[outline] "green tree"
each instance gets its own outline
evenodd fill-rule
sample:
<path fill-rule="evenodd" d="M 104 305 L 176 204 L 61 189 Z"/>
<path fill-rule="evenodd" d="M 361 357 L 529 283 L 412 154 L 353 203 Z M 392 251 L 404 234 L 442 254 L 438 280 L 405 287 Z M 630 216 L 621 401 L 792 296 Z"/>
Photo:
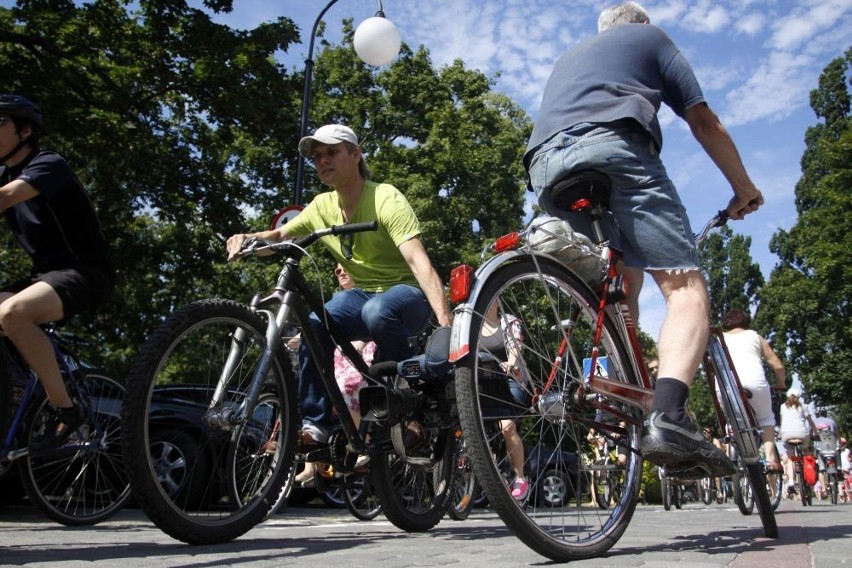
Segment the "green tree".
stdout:
<path fill-rule="evenodd" d="M 710 321 L 714 324 L 719 324 L 723 316 L 729 309 L 737 308 L 750 313 L 757 303 L 757 295 L 764 282 L 759 265 L 753 261 L 749 251 L 752 239 L 748 236 L 736 235 L 728 226 L 724 226 L 712 234 L 700 245 L 699 253 L 702 270 L 707 281 L 711 300 Z"/>
<path fill-rule="evenodd" d="M 850 114 L 850 98 L 847 86 L 852 60 L 852 49 L 848 49 L 843 56 L 832 61 L 821 74 L 818 88 L 811 92 L 810 103 L 820 122 L 808 128 L 805 138 L 807 146 L 802 158 L 802 176 L 796 187 L 797 223 L 788 231 L 780 230 L 773 237 L 769 247 L 779 258 L 768 283 L 761 291 L 757 325 L 772 336 L 776 345 L 786 345 L 790 370 L 797 373 L 810 397 L 820 406 L 832 406 L 839 423 L 849 425 L 852 412 L 848 394 L 852 388 L 852 319 L 850 312 L 850 293 L 852 289 L 852 267 L 849 262 L 849 252 L 852 248 L 852 191 L 852 118 Z"/>
<path fill-rule="evenodd" d="M 282 206 L 279 195 L 289 183 L 290 166 L 294 163 L 301 78 L 289 76 L 273 55 L 298 40 L 297 29 L 287 17 L 244 32 L 214 23 L 207 11 L 188 7 L 184 0 L 141 1 L 97 0 L 83 4 L 67 0 L 19 0 L 12 9 L 0 8 L 0 64 L 4 69 L 4 91 L 22 93 L 41 104 L 48 127 L 42 146 L 63 153 L 86 185 L 100 213 L 105 233 L 114 246 L 119 282 L 111 300 L 96 318 L 76 318 L 72 327 L 95 339 L 83 355 L 97 363 L 110 365 L 118 376 L 153 325 L 174 307 L 200 297 L 218 294 L 239 298 L 246 294 L 245 281 L 255 269 L 233 269 L 223 265 L 223 236 L 257 223 L 257 211 L 271 212 Z M 4 246 L 0 269 L 8 275 L 29 267 L 20 254 L 6 254 Z M 205 1 L 208 11 L 231 10 L 231 0 Z"/>
<path fill-rule="evenodd" d="M 344 39 L 340 46 L 325 45 L 317 59 L 314 77 L 315 90 L 310 123 L 315 126 L 338 121 L 348 124 L 358 133 L 375 179 L 394 184 L 404 193 L 417 213 L 423 227 L 423 241 L 439 273 L 446 280 L 452 267 L 461 262 L 479 264 L 479 255 L 486 240 L 519 228 L 523 214 L 523 171 L 521 158 L 533 124 L 526 113 L 506 96 L 491 91 L 494 81 L 477 71 L 466 69 L 462 61 L 435 70 L 425 47 L 414 51 L 404 45 L 399 58 L 386 69 L 376 70 L 357 59 L 352 46 L 352 21 L 344 23 Z M 321 187 L 312 172 L 307 177 L 306 196 L 329 189 Z"/>
<path fill-rule="evenodd" d="M 228 234 L 266 227 L 273 213 L 289 202 L 296 156 L 303 76 L 289 74 L 274 57 L 300 39 L 294 24 L 285 17 L 244 32 L 212 22 L 210 12 L 232 10 L 232 0 L 206 1 L 203 8 L 190 8 L 184 0 L 95 0 L 91 2 L 19 0 L 13 9 L 0 8 L 0 63 L 4 68 L 5 90 L 26 95 L 41 104 L 49 122 L 42 146 L 63 153 L 80 176 L 99 209 L 107 237 L 113 244 L 120 278 L 112 299 L 96 318 L 77 318 L 71 328 L 94 340 L 83 356 L 121 375 L 149 331 L 173 309 L 198 298 L 216 296 L 247 300 L 249 295 L 270 285 L 276 266 L 274 261 L 225 264 L 223 240 Z M 346 122 L 359 132 L 376 178 L 396 184 L 408 197 L 424 225 L 424 242 L 444 279 L 452 265 L 462 261 L 475 262 L 486 239 L 518 227 L 523 213 L 521 154 L 532 125 L 525 113 L 506 97 L 490 91 L 494 81 L 458 62 L 436 71 L 423 47 L 414 52 L 406 46 L 398 60 L 384 70 L 367 66 L 354 55 L 351 22 L 346 21 L 342 45 L 325 44 L 315 66 L 312 126 L 334 121 Z M 0 267 L 7 275 L 22 274 L 29 264 L 14 244 L 0 251 Z M 330 259 L 321 260 L 318 275 L 331 286 Z M 322 188 L 309 170 L 306 200 Z"/>

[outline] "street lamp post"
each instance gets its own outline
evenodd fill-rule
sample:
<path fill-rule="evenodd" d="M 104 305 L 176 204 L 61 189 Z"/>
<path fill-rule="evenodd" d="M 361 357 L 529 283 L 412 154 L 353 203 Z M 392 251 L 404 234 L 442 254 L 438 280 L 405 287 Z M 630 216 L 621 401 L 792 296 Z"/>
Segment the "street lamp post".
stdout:
<path fill-rule="evenodd" d="M 354 41 L 356 52 L 365 63 L 378 66 L 388 64 L 398 54 L 400 46 L 400 36 L 394 25 L 385 18 L 382 8 L 381 0 L 377 0 L 379 8 L 375 17 L 369 18 L 360 24 L 355 32 Z M 310 38 L 307 58 L 305 62 L 305 78 L 300 123 L 300 139 L 307 135 L 308 125 L 308 118 L 311 101 L 312 74 L 314 65 L 313 54 L 315 39 L 318 27 L 324 15 L 339 0 L 331 0 L 319 14 L 314 23 Z M 293 197 L 293 205 L 301 205 L 304 181 L 305 157 L 299 152 L 297 158 L 295 187 Z"/>

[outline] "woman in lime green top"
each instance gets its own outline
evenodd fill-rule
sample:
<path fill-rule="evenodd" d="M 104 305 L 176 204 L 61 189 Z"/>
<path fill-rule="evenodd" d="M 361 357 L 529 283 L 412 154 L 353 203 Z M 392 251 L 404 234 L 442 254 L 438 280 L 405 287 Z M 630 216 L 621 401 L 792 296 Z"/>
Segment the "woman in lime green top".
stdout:
<path fill-rule="evenodd" d="M 326 236 L 322 240 L 336 260 L 351 275 L 359 287 L 336 293 L 325 305 L 336 325 L 353 341 L 375 341 L 378 347 L 377 360 L 402 360 L 413 355 L 409 339 L 424 329 L 433 312 L 441 326 L 450 325 L 451 315 L 440 279 L 433 267 L 420 239 L 420 225 L 407 199 L 392 185 L 373 182 L 354 132 L 344 125 L 332 124 L 322 127 L 299 142 L 299 151 L 314 163 L 320 180 L 334 190 L 319 195 L 295 218 L 277 229 L 255 233 L 232 235 L 226 243 L 230 259 L 236 254 L 247 236 L 276 241 L 309 233 L 317 229 L 352 222 L 378 221 L 378 230 L 342 236 Z M 302 443 L 325 443 L 333 423 L 331 402 L 317 373 L 312 354 L 303 345 L 300 349 L 300 408 L 303 419 Z M 311 324 L 320 328 L 323 323 L 312 313 Z M 325 352 L 332 353 L 330 341 L 324 333 L 319 335 L 328 342 Z"/>

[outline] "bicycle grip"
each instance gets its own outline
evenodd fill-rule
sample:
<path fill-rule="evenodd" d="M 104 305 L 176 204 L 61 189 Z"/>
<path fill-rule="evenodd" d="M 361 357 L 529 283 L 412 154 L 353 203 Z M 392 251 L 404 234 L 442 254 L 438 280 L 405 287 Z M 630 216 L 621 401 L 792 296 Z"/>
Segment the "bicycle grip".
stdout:
<path fill-rule="evenodd" d="M 370 222 L 349 223 L 342 225 L 337 225 L 332 227 L 331 234 L 345 234 L 369 231 L 376 231 L 378 228 L 378 221 L 372 221 Z"/>

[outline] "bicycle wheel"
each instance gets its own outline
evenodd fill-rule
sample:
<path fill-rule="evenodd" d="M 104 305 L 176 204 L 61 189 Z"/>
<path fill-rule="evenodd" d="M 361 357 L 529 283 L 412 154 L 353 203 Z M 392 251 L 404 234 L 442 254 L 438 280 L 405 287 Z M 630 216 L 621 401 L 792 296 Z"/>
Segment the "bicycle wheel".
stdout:
<path fill-rule="evenodd" d="M 831 473 L 826 474 L 827 489 L 829 494 L 831 504 L 835 505 L 838 504 L 839 494 L 839 485 L 837 474 Z"/>
<path fill-rule="evenodd" d="M 766 479 L 767 487 L 770 497 L 770 502 L 773 510 L 776 510 L 780 504 L 782 497 L 784 487 L 783 482 L 783 475 L 779 472 L 772 472 L 764 470 Z"/>
<path fill-rule="evenodd" d="M 602 398 L 598 399 L 606 424 L 617 424 L 622 415 L 630 418 L 625 426 L 614 426 L 613 437 L 620 436 L 629 454 L 624 473 L 624 490 L 619 500 L 606 510 L 586 506 L 581 498 L 591 471 L 580 456 L 587 450 L 589 430 L 599 424 L 594 422 L 595 409 L 584 396 L 573 397 L 589 374 L 584 371 L 584 358 L 591 355 L 596 327 L 598 299 L 571 271 L 543 257 L 535 257 L 542 269 L 540 274 L 532 257 L 524 257 L 493 270 L 471 303 L 470 336 L 464 338 L 470 353 L 456 366 L 456 390 L 461 421 L 473 457 L 474 471 L 496 512 L 515 535 L 536 552 L 557 562 L 601 556 L 616 543 L 626 529 L 636 506 L 641 480 L 641 460 L 639 453 L 640 410 Z M 486 312 L 497 301 L 501 312 L 518 318 L 523 328 L 523 343 L 518 345 L 520 374 L 515 376 L 524 391 L 521 399 L 510 391 L 514 386 L 500 368 L 494 365 L 481 341 Z M 490 451 L 495 421 L 513 421 L 526 449 L 524 471 L 532 481 L 534 499 L 527 504 L 516 502 L 508 491 L 501 472 L 501 456 Z M 621 337 L 609 313 L 605 314 L 599 346 L 597 373 L 623 383 L 638 384 Z M 542 498 L 542 474 L 556 471 L 567 484 L 565 495 L 556 500 Z"/>
<path fill-rule="evenodd" d="M 450 430 L 427 429 L 426 440 L 418 446 L 418 450 L 404 458 L 391 453 L 374 457 L 370 461 L 371 480 L 386 518 L 397 527 L 407 532 L 422 532 L 430 529 L 439 523 L 448 508 L 452 487 L 454 444 Z"/>
<path fill-rule="evenodd" d="M 778 529 L 770 499 L 763 467 L 759 462 L 762 443 L 759 429 L 756 424 L 750 407 L 745 399 L 721 336 L 714 333 L 710 337 L 708 348 L 712 369 L 705 369 L 709 373 L 713 373 L 719 387 L 718 397 L 728 427 L 733 434 L 729 445 L 736 448 L 738 469 L 742 478 L 747 480 L 752 498 L 757 506 L 765 536 L 772 538 L 778 538 Z M 734 492 L 738 484 L 734 478 Z M 740 483 L 741 493 L 745 488 Z M 743 493 L 743 499 L 747 498 L 747 494 Z"/>
<path fill-rule="evenodd" d="M 373 488 L 370 475 L 361 473 L 345 474 L 342 480 L 343 494 L 345 504 L 350 513 L 358 519 L 364 521 L 374 520 L 382 511 L 382 505 Z"/>
<path fill-rule="evenodd" d="M 278 499 L 293 463 L 297 422 L 295 384 L 291 362 L 282 348 L 269 362 L 269 370 L 259 388 L 257 403 L 250 413 L 242 406 L 266 347 L 264 319 L 244 306 L 227 300 L 209 300 L 193 303 L 173 313 L 149 338 L 139 352 L 129 373 L 123 421 L 124 454 L 134 495 L 142 509 L 159 528 L 177 540 L 193 544 L 210 544 L 228 541 L 242 535 L 264 519 Z M 219 383 L 223 374 L 228 378 L 225 386 Z"/>
<path fill-rule="evenodd" d="M 453 487 L 447 513 L 452 520 L 466 520 L 474 506 L 475 496 L 482 492 L 472 468 L 471 459 L 467 451 L 463 438 L 460 442 L 460 449 L 456 457 L 456 467 L 453 477 Z"/>
<path fill-rule="evenodd" d="M 89 422 L 73 434 L 66 445 L 41 457 L 24 457 L 20 469 L 21 479 L 30 501 L 42 512 L 54 521 L 70 526 L 82 526 L 96 524 L 109 518 L 122 508 L 131 494 L 123 463 L 120 441 L 120 420 L 124 388 L 114 380 L 97 371 L 89 370 L 78 379 L 77 386 L 69 385 L 69 390 L 76 402 L 91 411 Z M 49 415 L 48 401 L 43 396 L 32 400 L 26 422 L 24 442 L 28 444 L 42 435 Z"/>
<path fill-rule="evenodd" d="M 740 458 L 733 443 L 729 443 L 729 449 L 728 453 L 729 457 L 737 466 L 737 473 L 732 475 L 733 495 L 734 500 L 742 514 L 747 516 L 752 514 L 754 509 L 754 497 L 745 468 L 745 464 Z"/>
<path fill-rule="evenodd" d="M 713 478 L 706 477 L 701 479 L 700 484 L 700 495 L 702 502 L 706 505 L 710 505 L 714 499 L 714 494 L 715 490 L 713 486 Z"/>
<path fill-rule="evenodd" d="M 800 466 L 798 466 L 796 474 L 796 487 L 799 494 L 802 505 L 807 506 L 811 505 L 810 486 L 806 483 Z"/>
<path fill-rule="evenodd" d="M 661 489 L 663 506 L 665 511 L 670 511 L 672 506 L 672 486 L 670 478 L 662 478 L 661 481 Z"/>
<path fill-rule="evenodd" d="M 607 471 L 604 469 L 593 471 L 593 477 L 595 485 L 595 499 L 598 505 L 602 509 L 607 509 L 611 501 L 611 491 L 609 485 L 609 480 Z M 598 463 L 597 467 L 607 467 L 602 463 Z"/>

